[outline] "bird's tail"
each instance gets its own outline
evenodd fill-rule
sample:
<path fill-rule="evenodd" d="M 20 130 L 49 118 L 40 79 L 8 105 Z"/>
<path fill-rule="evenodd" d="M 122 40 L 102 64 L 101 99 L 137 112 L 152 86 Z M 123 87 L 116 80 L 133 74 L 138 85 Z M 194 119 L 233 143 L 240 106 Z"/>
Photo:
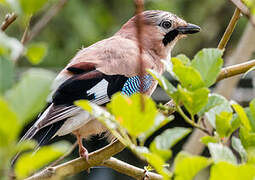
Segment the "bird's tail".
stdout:
<path fill-rule="evenodd" d="M 23 141 L 32 139 L 37 132 L 39 130 L 33 125 L 26 133 L 20 140 L 19 143 L 23 142 Z M 17 159 L 20 155 L 22 152 L 18 152 L 11 161 L 11 165 L 12 167 L 15 163 Z"/>
<path fill-rule="evenodd" d="M 19 143 L 25 140 L 29 140 L 33 138 L 34 136 L 38 131 L 38 129 L 33 125 L 25 134 L 20 140 Z"/>

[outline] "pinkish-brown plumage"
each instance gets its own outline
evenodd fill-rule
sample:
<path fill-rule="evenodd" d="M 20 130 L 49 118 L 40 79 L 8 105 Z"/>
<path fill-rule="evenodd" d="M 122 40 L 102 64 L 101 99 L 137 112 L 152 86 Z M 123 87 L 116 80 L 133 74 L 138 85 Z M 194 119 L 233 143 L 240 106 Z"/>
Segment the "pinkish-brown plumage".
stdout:
<path fill-rule="evenodd" d="M 86 48 L 80 50 L 65 68 L 58 75 L 52 87 L 52 93 L 49 99 L 51 104 L 44 112 L 37 121 L 22 139 L 28 139 L 33 138 L 37 133 L 42 134 L 38 139 L 39 145 L 43 145 L 55 135 L 63 135 L 71 133 L 75 134 L 79 140 L 80 152 L 81 156 L 87 157 L 87 150 L 82 146 L 81 139 L 106 131 L 105 127 L 95 119 L 89 115 L 89 113 L 73 105 L 73 101 L 80 99 L 87 99 L 99 105 L 109 102 L 112 94 L 116 92 L 121 91 L 125 94 L 131 93 L 139 91 L 139 89 L 123 89 L 126 83 L 132 83 L 132 78 L 139 75 L 139 60 L 138 62 L 139 50 L 136 32 L 136 23 L 134 16 L 115 34 L 111 37 L 98 42 Z M 185 36 L 184 34 L 194 33 L 199 31 L 199 27 L 188 23 L 173 14 L 163 11 L 146 11 L 142 13 L 142 30 L 141 34 L 142 40 L 142 57 L 144 68 L 153 70 L 159 73 L 163 73 L 164 67 L 162 60 L 169 60 L 171 55 L 171 50 L 179 39 Z M 147 87 L 145 88 L 145 92 L 148 96 L 152 94 L 157 85 L 156 81 L 149 78 Z"/>

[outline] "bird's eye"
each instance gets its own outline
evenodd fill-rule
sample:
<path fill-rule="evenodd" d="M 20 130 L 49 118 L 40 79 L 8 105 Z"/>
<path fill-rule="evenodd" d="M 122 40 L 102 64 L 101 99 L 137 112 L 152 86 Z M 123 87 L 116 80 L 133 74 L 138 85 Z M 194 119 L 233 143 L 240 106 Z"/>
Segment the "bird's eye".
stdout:
<path fill-rule="evenodd" d="M 166 29 L 169 29 L 172 25 L 173 24 L 169 21 L 163 21 L 162 23 L 162 27 Z"/>

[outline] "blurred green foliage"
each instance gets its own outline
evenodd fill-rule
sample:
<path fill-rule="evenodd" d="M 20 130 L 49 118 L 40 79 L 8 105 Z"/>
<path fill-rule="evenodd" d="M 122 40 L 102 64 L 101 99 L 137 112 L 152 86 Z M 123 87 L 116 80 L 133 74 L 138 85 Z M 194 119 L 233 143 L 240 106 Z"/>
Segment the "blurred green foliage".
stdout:
<path fill-rule="evenodd" d="M 69 1 L 56 17 L 51 21 L 35 39 L 24 47 L 19 41 L 32 14 L 31 27 L 37 23 L 44 14 L 58 0 L 0 0 L 0 21 L 2 22 L 6 13 L 14 11 L 19 15 L 18 20 L 8 28 L 6 34 L 0 31 L 0 148 L 0 174 L 2 179 L 7 178 L 10 168 L 9 160 L 18 152 L 34 148 L 37 144 L 32 141 L 25 141 L 17 144 L 20 131 L 26 124 L 42 110 L 54 76 L 51 72 L 40 69 L 33 69 L 21 74 L 17 72 L 23 67 L 30 67 L 38 64 L 42 67 L 62 68 L 82 46 L 86 47 L 97 41 L 108 37 L 115 33 L 134 13 L 133 1 L 127 0 L 77 0 Z M 187 56 L 182 55 L 172 59 L 173 71 L 170 67 L 166 68 L 180 82 L 176 88 L 162 76 L 150 70 L 150 72 L 166 92 L 175 102 L 182 117 L 193 126 L 198 127 L 204 115 L 216 130 L 214 134 L 200 140 L 209 147 L 211 158 L 195 156 L 181 152 L 175 157 L 174 179 L 191 179 L 201 170 L 211 165 L 211 180 L 218 179 L 223 176 L 232 179 L 251 179 L 255 174 L 247 172 L 254 171 L 255 156 L 254 101 L 246 109 L 235 103 L 230 104 L 224 97 L 214 94 L 209 94 L 209 87 L 214 84 L 223 63 L 222 58 L 223 52 L 215 49 L 205 49 L 198 52 L 192 61 L 187 57 L 193 55 L 203 47 L 216 46 L 232 14 L 234 7 L 227 2 L 220 0 L 178 0 L 174 1 L 160 0 L 148 0 L 145 5 L 146 9 L 158 9 L 170 11 L 182 17 L 189 22 L 200 25 L 202 29 L 200 35 L 192 37 L 179 43 L 174 53 L 184 52 Z M 153 141 L 149 148 L 143 146 L 146 139 L 154 132 L 168 122 L 173 121 L 173 116 L 167 117 L 163 116 L 156 108 L 155 103 L 149 98 L 145 97 L 146 107 L 143 111 L 140 94 L 128 98 L 118 94 L 107 107 L 108 111 L 84 101 L 77 102 L 78 105 L 91 112 L 110 128 L 111 132 L 139 156 L 147 160 L 166 180 L 174 174 L 165 167 L 166 162 L 172 155 L 171 147 L 191 132 L 189 128 L 178 127 L 166 130 Z M 14 168 L 18 178 L 24 178 L 54 159 L 62 155 L 70 145 L 64 142 L 43 148 L 35 153 L 25 153 L 18 161 Z M 240 128 L 240 137 L 231 139 L 233 147 L 241 157 L 243 165 L 236 165 L 239 163 L 232 151 L 225 143 L 224 138 L 230 138 L 236 128 Z M 232 39 L 232 43 L 237 40 L 247 21 L 242 17 Z M 189 117 L 180 109 L 181 101 L 188 112 Z M 14 65 L 13 61 L 21 56 L 18 62 Z M 137 144 L 135 138 L 139 138 L 141 145 Z M 130 111 L 124 113 L 120 108 Z M 136 121 L 139 117 L 144 121 Z"/>

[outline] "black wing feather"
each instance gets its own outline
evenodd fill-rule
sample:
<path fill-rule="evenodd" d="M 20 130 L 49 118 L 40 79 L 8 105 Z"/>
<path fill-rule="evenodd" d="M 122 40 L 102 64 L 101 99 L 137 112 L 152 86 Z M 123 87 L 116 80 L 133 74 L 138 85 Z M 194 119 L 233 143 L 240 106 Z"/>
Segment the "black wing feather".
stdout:
<path fill-rule="evenodd" d="M 55 134 L 61 127 L 64 123 L 67 118 L 68 117 L 60 115 L 65 113 L 65 109 L 69 109 L 74 106 L 73 102 L 80 99 L 92 100 L 96 99 L 94 94 L 89 94 L 86 92 L 96 85 L 102 80 L 104 79 L 108 82 L 108 86 L 106 87 L 107 91 L 107 95 L 110 99 L 113 94 L 121 90 L 128 78 L 122 75 L 107 75 L 100 72 L 101 71 L 93 70 L 88 72 L 81 69 L 79 70 L 76 66 L 69 70 L 73 73 L 76 72 L 73 76 L 60 85 L 53 96 L 53 105 L 47 115 L 43 121 L 39 123 L 39 127 L 32 126 L 31 128 L 21 140 L 30 139 L 32 138 L 38 141 L 40 146 L 46 144 Z M 56 117 L 56 122 L 50 123 L 55 120 Z M 60 109 L 64 109 L 63 111 Z"/>

